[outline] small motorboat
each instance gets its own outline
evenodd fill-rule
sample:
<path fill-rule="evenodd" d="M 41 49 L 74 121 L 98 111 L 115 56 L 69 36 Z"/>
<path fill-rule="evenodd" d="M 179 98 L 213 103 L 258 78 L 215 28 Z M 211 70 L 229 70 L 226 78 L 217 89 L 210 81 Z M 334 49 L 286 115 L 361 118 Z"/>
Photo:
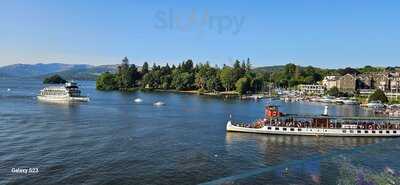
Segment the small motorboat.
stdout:
<path fill-rule="evenodd" d="M 10 92 L 12 90 L 9 88 L 8 87 L 7 92 Z"/>
<path fill-rule="evenodd" d="M 372 101 L 368 103 L 367 106 L 369 108 L 373 108 L 378 109 L 379 108 L 383 108 L 386 106 L 380 102 L 382 101 Z"/>
<path fill-rule="evenodd" d="M 144 101 L 143 100 L 139 98 L 138 98 L 134 99 L 135 104 L 136 103 L 140 103 Z"/>
<path fill-rule="evenodd" d="M 163 106 L 166 104 L 164 102 L 158 101 L 153 104 L 155 106 Z"/>

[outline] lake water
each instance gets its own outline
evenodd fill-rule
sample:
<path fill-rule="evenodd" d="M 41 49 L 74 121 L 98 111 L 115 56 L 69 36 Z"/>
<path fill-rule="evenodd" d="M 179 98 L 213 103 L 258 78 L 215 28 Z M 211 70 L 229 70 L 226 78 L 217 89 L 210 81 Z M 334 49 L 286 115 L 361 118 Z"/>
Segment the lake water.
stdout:
<path fill-rule="evenodd" d="M 367 184 L 371 182 L 378 184 L 399 183 L 400 160 L 398 154 L 400 147 L 398 138 L 351 138 L 280 136 L 273 136 L 243 133 L 226 133 L 225 126 L 230 114 L 238 121 L 251 121 L 263 116 L 263 107 L 270 102 L 266 100 L 253 101 L 226 100 L 217 98 L 183 94 L 148 92 L 125 93 L 96 91 L 94 82 L 80 82 L 83 93 L 91 96 L 91 101 L 87 103 L 68 105 L 43 103 L 37 101 L 35 96 L 43 86 L 40 81 L 5 80 L 0 79 L 0 184 L 200 184 Z M 321 114 L 325 105 L 308 103 L 286 103 L 279 101 L 272 101 L 284 112 L 304 114 Z M 356 106 L 331 106 L 329 113 L 333 115 L 369 115 L 370 113 Z M 38 168 L 38 173 L 14 173 L 11 168 Z M 160 107 L 151 105 L 156 101 L 163 101 L 167 105 Z M 139 96 L 144 102 L 137 104 L 132 101 Z"/>

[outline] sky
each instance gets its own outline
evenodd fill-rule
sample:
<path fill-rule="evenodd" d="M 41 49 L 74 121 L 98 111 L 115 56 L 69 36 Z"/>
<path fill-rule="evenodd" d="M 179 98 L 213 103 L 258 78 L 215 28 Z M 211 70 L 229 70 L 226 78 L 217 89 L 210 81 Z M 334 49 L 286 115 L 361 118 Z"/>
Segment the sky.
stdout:
<path fill-rule="evenodd" d="M 195 63 L 207 61 L 214 65 L 231 64 L 237 59 L 242 60 L 250 58 L 253 66 L 267 66 L 294 63 L 300 65 L 310 65 L 327 68 L 372 66 L 400 66 L 400 1 L 345 0 L 327 1 L 308 0 L 220 1 L 198 1 L 164 0 L 156 1 L 114 0 L 1 0 L 0 5 L 0 66 L 18 63 L 51 63 L 56 62 L 76 64 L 87 64 L 98 65 L 119 63 L 124 56 L 128 57 L 131 63 L 140 65 L 145 61 L 163 64 L 175 64 L 187 59 L 193 59 Z"/>

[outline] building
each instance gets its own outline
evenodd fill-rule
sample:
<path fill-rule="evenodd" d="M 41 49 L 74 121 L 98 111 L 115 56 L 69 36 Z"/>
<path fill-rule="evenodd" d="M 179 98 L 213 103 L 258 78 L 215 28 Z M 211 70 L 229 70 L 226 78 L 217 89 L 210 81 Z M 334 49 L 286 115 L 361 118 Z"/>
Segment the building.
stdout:
<path fill-rule="evenodd" d="M 322 85 L 327 89 L 329 90 L 330 89 L 333 87 L 337 87 L 337 82 L 339 78 L 338 76 L 328 76 L 324 77 L 324 78 L 322 82 Z"/>
<path fill-rule="evenodd" d="M 390 77 L 389 73 L 374 73 L 372 79 L 373 89 L 381 89 L 383 91 L 389 91 L 390 89 Z"/>
<path fill-rule="evenodd" d="M 356 81 L 357 79 L 357 85 L 356 85 L 357 87 L 355 88 L 360 89 L 369 89 L 373 88 L 373 84 L 371 75 L 369 74 L 360 74 L 359 76 L 358 74 Z"/>
<path fill-rule="evenodd" d="M 400 92 L 400 77 L 392 77 L 390 81 L 390 88 L 391 92 Z"/>
<path fill-rule="evenodd" d="M 325 93 L 325 89 L 323 85 L 307 85 L 303 84 L 298 86 L 299 89 L 302 94 L 313 95 L 323 95 Z"/>
<path fill-rule="evenodd" d="M 338 78 L 340 79 L 337 82 L 337 86 L 339 90 L 339 91 L 343 92 L 347 92 L 351 93 L 355 92 L 356 88 L 356 77 L 350 74 L 347 74 Z"/>

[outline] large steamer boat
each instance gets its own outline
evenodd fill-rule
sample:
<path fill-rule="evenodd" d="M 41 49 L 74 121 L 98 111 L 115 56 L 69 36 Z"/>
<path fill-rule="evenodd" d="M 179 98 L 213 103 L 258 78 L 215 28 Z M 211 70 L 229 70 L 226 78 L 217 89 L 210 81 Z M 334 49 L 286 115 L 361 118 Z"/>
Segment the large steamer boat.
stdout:
<path fill-rule="evenodd" d="M 41 90 L 39 95 L 37 96 L 38 100 L 44 101 L 57 102 L 85 102 L 89 101 L 89 97 L 81 95 L 81 92 L 77 83 L 73 82 L 67 82 L 65 85 L 61 86 L 53 86 L 47 87 Z"/>
<path fill-rule="evenodd" d="M 256 122 L 248 124 L 244 123 L 237 123 L 229 120 L 226 126 L 226 131 L 256 133 L 267 134 L 290 135 L 319 136 L 340 136 L 363 137 L 396 137 L 400 136 L 400 118 L 386 117 L 387 118 L 379 117 L 334 117 L 328 115 L 328 108 L 326 105 L 324 114 L 316 116 L 300 115 L 295 115 L 285 114 L 279 111 L 277 106 L 267 106 L 265 109 L 265 117 L 256 121 Z"/>

